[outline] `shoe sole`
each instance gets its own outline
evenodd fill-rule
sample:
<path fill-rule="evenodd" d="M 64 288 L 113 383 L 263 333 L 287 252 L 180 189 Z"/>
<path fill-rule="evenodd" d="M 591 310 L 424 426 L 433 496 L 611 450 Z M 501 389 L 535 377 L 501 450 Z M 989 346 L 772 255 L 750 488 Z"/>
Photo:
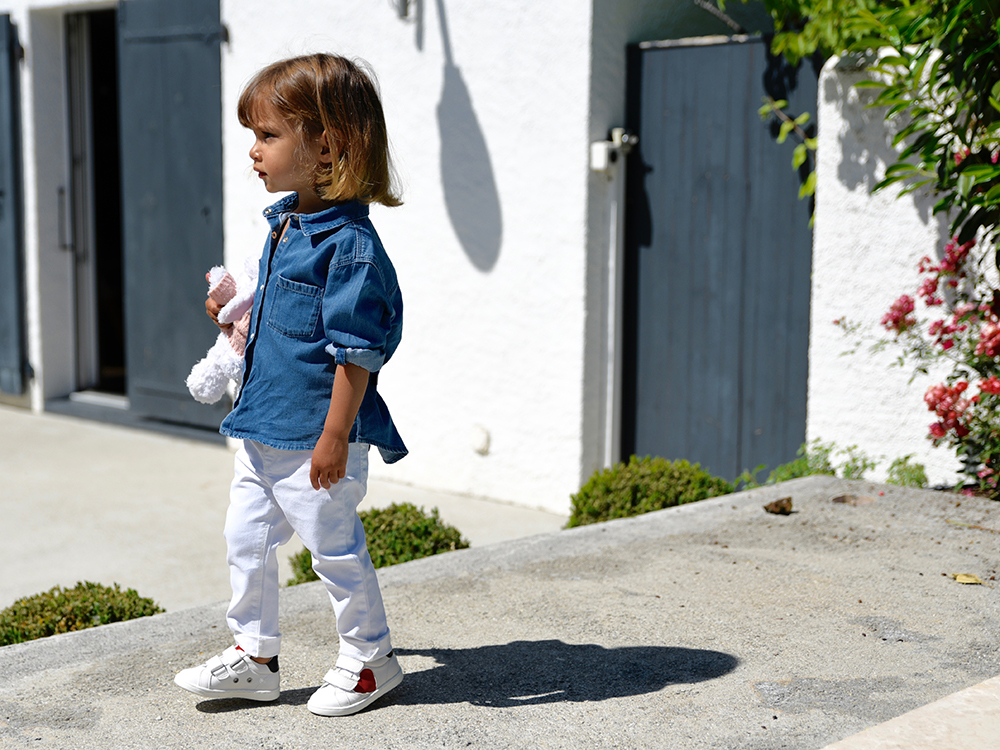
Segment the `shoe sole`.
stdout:
<path fill-rule="evenodd" d="M 374 691 L 366 696 L 364 700 L 352 706 L 344 707 L 314 707 L 311 702 L 307 706 L 308 710 L 316 715 L 325 716 L 344 716 L 353 714 L 359 712 L 400 684 L 403 678 L 403 673 L 400 669 L 396 674 L 385 683 Z"/>
<path fill-rule="evenodd" d="M 215 690 L 184 682 L 178 679 L 179 675 L 174 678 L 174 683 L 179 687 L 200 696 L 210 698 L 239 698 L 262 702 L 268 702 L 276 700 L 280 694 L 280 689 L 270 690 Z"/>

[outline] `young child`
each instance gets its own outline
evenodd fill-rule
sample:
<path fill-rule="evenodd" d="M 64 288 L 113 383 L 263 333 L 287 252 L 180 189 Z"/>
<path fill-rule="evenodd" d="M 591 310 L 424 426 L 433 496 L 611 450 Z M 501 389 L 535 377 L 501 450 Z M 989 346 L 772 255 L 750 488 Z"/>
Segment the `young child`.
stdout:
<path fill-rule="evenodd" d="M 382 599 L 357 509 L 366 492 L 369 445 L 375 445 L 386 462 L 395 462 L 407 451 L 376 388 L 379 370 L 397 349 L 402 329 L 402 303 L 395 272 L 368 217 L 368 204 L 401 205 L 393 186 L 383 111 L 373 80 L 357 65 L 338 56 L 316 54 L 277 62 L 260 71 L 240 94 L 238 120 L 256 136 L 249 153 L 254 169 L 268 192 L 293 192 L 264 211 L 270 230 L 261 261 L 246 350 L 243 384 L 232 412 L 222 421 L 221 433 L 244 441 L 238 453 L 225 529 L 233 595 L 226 619 L 237 644 L 203 665 L 178 672 L 175 684 L 200 696 L 271 701 L 279 696 L 278 549 L 295 531 L 312 554 L 313 568 L 326 587 L 335 613 L 340 645 L 339 657 L 307 704 L 310 711 L 324 716 L 356 713 L 400 683 L 403 674 L 392 651 Z M 220 307 L 210 299 L 205 306 L 215 323 Z"/>

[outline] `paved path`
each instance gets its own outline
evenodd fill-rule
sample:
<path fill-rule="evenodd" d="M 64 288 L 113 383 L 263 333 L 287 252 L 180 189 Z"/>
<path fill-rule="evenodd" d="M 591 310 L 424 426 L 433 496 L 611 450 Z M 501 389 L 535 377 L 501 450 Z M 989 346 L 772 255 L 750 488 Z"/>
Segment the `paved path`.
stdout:
<path fill-rule="evenodd" d="M 353 717 L 326 720 L 309 714 L 304 704 L 335 657 L 336 640 L 322 586 L 311 584 L 282 590 L 283 696 L 273 704 L 201 700 L 172 686 L 173 673 L 227 647 L 222 602 L 0 649 L 7 678 L 0 683 L 0 747 L 117 748 L 257 747 L 262 748 L 726 748 L 821 748 L 839 741 L 838 750 L 897 748 L 996 748 L 1000 628 L 998 536 L 981 528 L 1000 529 L 996 502 L 814 477 L 629 519 L 501 542 L 380 570 L 396 650 L 407 676 L 401 686 L 373 708 Z M 788 517 L 765 514 L 761 505 L 788 494 L 797 511 Z M 974 573 L 988 585 L 961 585 L 948 574 Z M 844 494 L 862 497 L 858 505 L 832 502 Z"/>
<path fill-rule="evenodd" d="M 233 468 L 233 454 L 227 447 L 55 415 L 33 415 L 23 410 L 0 406 L 0 518 L 7 533 L 0 549 L 0 610 L 22 597 L 85 580 L 134 588 L 170 611 L 224 600 L 230 593 L 222 532 Z M 566 518 L 555 514 L 459 495 L 425 491 L 384 481 L 372 481 L 362 509 L 406 501 L 427 509 L 438 507 L 444 521 L 457 527 L 474 546 L 560 529 Z M 296 538 L 283 548 L 279 561 L 282 582 L 291 575 L 286 558 L 303 548 Z"/>

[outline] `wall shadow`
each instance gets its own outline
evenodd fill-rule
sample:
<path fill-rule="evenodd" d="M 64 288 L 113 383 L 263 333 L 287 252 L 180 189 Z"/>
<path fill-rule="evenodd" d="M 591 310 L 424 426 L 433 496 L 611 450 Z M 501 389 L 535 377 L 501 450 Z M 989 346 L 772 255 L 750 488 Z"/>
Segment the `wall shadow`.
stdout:
<path fill-rule="evenodd" d="M 870 191 L 880 179 L 880 165 L 889 166 L 896 162 L 898 154 L 891 142 L 900 124 L 885 121 L 885 107 L 871 108 L 879 92 L 872 89 L 854 89 L 854 83 L 865 78 L 861 68 L 853 70 L 848 66 L 839 71 L 839 75 L 826 77 L 822 95 L 827 102 L 840 102 L 843 119 L 847 127 L 839 136 L 842 157 L 838 169 L 838 178 L 843 185 L 852 191 L 860 187 Z M 935 220 L 940 246 L 950 238 L 947 218 L 941 215 L 935 216 L 933 210 L 938 198 L 926 189 L 911 192 L 907 197 L 917 211 L 921 222 L 925 225 Z M 852 89 L 857 99 L 849 97 Z"/>
<path fill-rule="evenodd" d="M 482 129 L 476 116 L 468 89 L 452 56 L 443 0 L 436 0 L 445 56 L 442 94 L 436 110 L 441 144 L 441 176 L 448 215 L 458 240 L 473 266 L 484 273 L 490 271 L 498 260 L 502 239 L 502 219 L 501 206 L 489 152 Z"/>
<path fill-rule="evenodd" d="M 721 652 L 675 647 L 630 647 L 608 648 L 593 644 L 576 645 L 554 640 L 517 642 L 465 649 L 395 649 L 398 656 L 423 656 L 433 658 L 440 666 L 407 674 L 402 684 L 386 698 L 386 704 L 414 705 L 460 703 L 499 708 L 567 702 L 587 702 L 652 693 L 672 684 L 690 684 L 720 677 L 734 670 L 740 661 L 735 656 Z"/>

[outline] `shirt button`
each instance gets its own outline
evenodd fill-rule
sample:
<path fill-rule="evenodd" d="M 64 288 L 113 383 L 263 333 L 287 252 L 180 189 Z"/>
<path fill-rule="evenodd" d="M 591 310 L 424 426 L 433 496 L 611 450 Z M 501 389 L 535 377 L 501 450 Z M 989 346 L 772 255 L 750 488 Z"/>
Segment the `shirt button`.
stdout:
<path fill-rule="evenodd" d="M 275 231 L 273 231 L 271 235 L 273 239 L 277 237 L 277 232 Z"/>
<path fill-rule="evenodd" d="M 261 285 L 259 289 L 261 290 L 259 291 L 263 291 L 265 287 L 264 285 Z"/>

